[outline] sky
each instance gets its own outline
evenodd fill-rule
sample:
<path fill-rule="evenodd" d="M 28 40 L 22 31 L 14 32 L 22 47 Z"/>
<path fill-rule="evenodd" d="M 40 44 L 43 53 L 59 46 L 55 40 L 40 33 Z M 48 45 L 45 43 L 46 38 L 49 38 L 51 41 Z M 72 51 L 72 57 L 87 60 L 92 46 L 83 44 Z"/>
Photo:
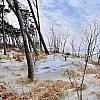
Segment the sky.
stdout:
<path fill-rule="evenodd" d="M 100 0 L 38 0 L 38 2 L 40 18 L 41 29 L 42 33 L 44 36 L 48 36 L 50 33 L 50 27 L 52 26 L 54 27 L 54 31 L 60 33 L 60 32 L 62 33 L 66 33 L 69 28 L 70 34 L 70 39 L 75 39 L 76 45 L 82 40 L 79 39 L 79 35 L 81 31 L 82 26 L 90 20 L 94 19 L 97 18 L 95 19 L 100 19 Z M 18 24 L 16 20 L 17 20 L 13 13 L 12 13 L 8 15 L 9 21 L 11 23 L 16 27 L 18 27 Z M 19 0 L 19 1 L 27 6 L 27 4 L 26 0 Z"/>

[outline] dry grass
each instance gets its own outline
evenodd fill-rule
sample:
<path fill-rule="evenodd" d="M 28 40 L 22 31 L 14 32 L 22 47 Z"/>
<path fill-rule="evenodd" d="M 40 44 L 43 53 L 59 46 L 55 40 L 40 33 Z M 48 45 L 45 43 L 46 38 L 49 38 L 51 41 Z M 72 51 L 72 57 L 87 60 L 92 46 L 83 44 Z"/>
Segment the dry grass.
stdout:
<path fill-rule="evenodd" d="M 91 64 L 95 65 L 100 66 L 100 62 L 93 61 L 89 61 L 89 64 Z"/>
<path fill-rule="evenodd" d="M 20 79 L 16 80 L 16 83 L 22 85 L 32 84 L 31 83 L 33 82 L 28 78 L 18 78 Z"/>
<path fill-rule="evenodd" d="M 14 89 L 13 91 L 10 87 L 8 89 L 7 85 L 8 86 L 5 82 L 1 82 L 3 83 L 0 83 L 1 84 L 3 85 L 0 85 L 0 95 L 2 96 L 2 100 L 15 100 L 17 99 L 9 99 L 11 98 L 8 99 L 8 97 L 15 95 Z"/>
<path fill-rule="evenodd" d="M 81 76 L 80 72 L 75 72 L 74 70 L 70 69 L 71 70 L 66 70 L 62 71 L 62 76 L 68 76 L 68 73 L 70 77 L 77 77 Z"/>
<path fill-rule="evenodd" d="M 0 78 L 2 78 L 6 76 L 4 74 L 0 74 Z"/>
<path fill-rule="evenodd" d="M 23 93 L 19 95 L 13 93 L 16 93 L 12 90 L 9 90 L 9 93 L 8 90 L 4 87 L 2 86 L 1 90 L 2 92 L 3 90 L 2 95 L 3 100 L 61 100 L 61 97 L 65 95 L 68 95 L 68 89 L 70 89 L 75 90 L 72 92 L 76 92 L 75 87 L 76 89 L 76 86 L 73 82 L 71 85 L 71 83 L 67 81 L 57 80 L 55 81 L 47 80 L 45 81 L 40 83 L 40 84 L 33 86 L 32 90 L 28 93 L 24 93 L 23 95 Z M 27 84 L 30 83 L 29 80 L 26 79 L 26 82 L 24 78 L 23 81 L 21 78 L 20 84 L 23 84 L 23 82 Z M 84 85 L 82 89 L 85 89 L 85 85 Z"/>
<path fill-rule="evenodd" d="M 100 86 L 100 79 L 95 79 L 97 80 L 94 80 L 90 82 L 90 85 L 94 87 L 95 86 Z"/>
<path fill-rule="evenodd" d="M 100 99 L 100 92 L 98 92 L 96 93 L 95 94 L 98 99 Z"/>
<path fill-rule="evenodd" d="M 7 48 L 7 51 L 11 51 L 12 50 L 17 52 L 21 49 L 17 48 Z"/>
<path fill-rule="evenodd" d="M 17 61 L 21 62 L 26 58 L 24 54 L 20 54 L 18 55 L 14 55 L 13 58 L 14 59 Z"/>
<path fill-rule="evenodd" d="M 37 86 L 33 88 L 31 92 L 32 96 L 34 99 L 35 100 L 36 100 L 37 97 L 37 100 L 60 100 L 60 98 L 63 94 L 63 91 L 62 91 L 64 87 L 65 84 L 66 83 L 60 80 L 55 81 L 57 82 L 50 81 L 52 80 L 46 80 L 48 81 L 43 81 L 45 82 L 41 83 Z"/>
<path fill-rule="evenodd" d="M 31 96 L 33 99 L 34 100 L 61 100 L 61 97 L 69 93 L 67 91 L 68 89 L 72 89 L 76 88 L 76 85 L 73 83 L 72 85 L 71 83 L 67 81 L 57 80 L 55 81 L 47 80 L 41 83 L 35 87 L 34 86 L 31 92 L 30 91 Z M 85 84 L 83 88 L 84 90 L 85 86 Z"/>
<path fill-rule="evenodd" d="M 85 71 L 86 74 L 97 74 L 98 72 L 98 70 L 94 68 L 87 68 Z M 79 67 L 78 70 L 79 71 L 84 72 L 84 68 L 83 67 Z"/>
<path fill-rule="evenodd" d="M 66 52 L 65 55 L 69 56 L 70 54 L 71 56 L 70 52 Z"/>
<path fill-rule="evenodd" d="M 97 74 L 96 77 L 98 79 L 100 79 L 100 74 Z"/>
<path fill-rule="evenodd" d="M 46 59 L 48 55 L 44 52 L 46 51 L 41 51 L 43 52 L 39 52 L 39 55 L 38 60 L 40 56 L 42 59 Z"/>
<path fill-rule="evenodd" d="M 47 59 L 47 55 L 48 56 L 45 52 L 46 51 L 41 51 L 43 52 L 39 52 L 37 57 L 35 54 L 36 53 L 31 53 L 31 55 L 34 61 L 35 59 L 36 61 L 41 59 L 45 59 L 43 60 Z"/>
<path fill-rule="evenodd" d="M 85 73 L 88 74 L 96 74 L 97 72 L 97 70 L 92 68 L 87 68 L 89 69 L 86 69 Z"/>
<path fill-rule="evenodd" d="M 82 89 L 81 86 L 79 84 L 77 85 L 76 86 L 73 90 L 72 88 L 72 92 L 74 92 L 86 89 L 86 85 L 84 84 L 82 84 Z"/>
<path fill-rule="evenodd" d="M 13 72 L 11 74 L 15 76 L 23 76 L 21 74 L 17 74 Z"/>
<path fill-rule="evenodd" d="M 4 85 L 0 85 L 0 92 L 4 91 L 6 88 L 5 89 Z"/>
<path fill-rule="evenodd" d="M 10 60 L 8 59 L 10 58 L 6 55 L 0 55 L 0 59 Z"/>

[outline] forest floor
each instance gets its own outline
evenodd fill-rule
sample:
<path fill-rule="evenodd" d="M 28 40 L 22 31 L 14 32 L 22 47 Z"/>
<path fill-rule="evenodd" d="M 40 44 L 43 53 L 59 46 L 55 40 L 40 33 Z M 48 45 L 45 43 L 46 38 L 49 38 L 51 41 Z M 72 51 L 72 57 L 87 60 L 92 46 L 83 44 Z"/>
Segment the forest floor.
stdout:
<path fill-rule="evenodd" d="M 35 66 L 34 67 L 34 78 L 35 78 L 34 82 L 33 82 L 27 78 L 27 63 L 23 54 L 18 52 L 12 51 L 7 52 L 7 55 L 3 55 L 3 53 L 4 52 L 0 51 L 0 98 L 2 98 L 2 100 L 78 100 L 77 92 L 79 92 L 81 82 L 85 64 L 84 54 L 80 58 L 68 56 L 66 60 L 66 62 L 62 54 L 53 54 L 46 56 L 48 55 L 43 55 L 40 60 L 37 61 Z M 96 57 L 93 57 L 94 61 L 88 63 L 87 67 L 86 72 L 84 83 L 82 88 L 83 90 L 83 100 L 100 100 L 100 65 L 96 63 Z M 71 81 L 70 79 L 71 77 Z M 76 86 L 77 84 L 77 88 Z"/>

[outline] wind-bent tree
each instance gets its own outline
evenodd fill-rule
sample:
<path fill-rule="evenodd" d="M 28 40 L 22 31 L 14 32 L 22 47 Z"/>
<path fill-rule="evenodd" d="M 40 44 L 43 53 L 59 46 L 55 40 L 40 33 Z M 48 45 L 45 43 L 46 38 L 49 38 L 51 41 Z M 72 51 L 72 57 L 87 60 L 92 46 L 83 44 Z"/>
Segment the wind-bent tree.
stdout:
<path fill-rule="evenodd" d="M 22 17 L 21 14 L 19 7 L 18 2 L 17 0 L 13 0 L 15 8 L 16 13 L 19 23 L 22 34 L 23 38 L 24 45 L 26 56 L 28 67 L 28 78 L 32 80 L 34 79 L 33 68 L 33 62 L 29 51 L 27 42 L 26 38 L 26 34 L 24 33 L 26 33 L 26 29 L 23 23 Z"/>
<path fill-rule="evenodd" d="M 39 34 L 40 40 L 41 41 L 46 53 L 49 54 L 49 52 L 47 48 L 43 38 L 41 32 L 37 21 L 32 7 L 30 0 L 27 0 L 28 3 L 33 17 L 35 25 L 36 25 L 37 30 Z"/>
<path fill-rule="evenodd" d="M 4 55 L 6 55 L 6 37 L 4 27 L 4 9 L 5 5 L 4 4 L 4 0 L 2 0 L 2 9 L 1 7 L 2 11 L 2 28 L 3 40 L 4 51 Z"/>
<path fill-rule="evenodd" d="M 33 72 L 33 62 L 31 57 L 30 54 L 27 42 L 26 38 L 28 37 L 28 39 L 31 44 L 31 45 L 33 48 L 37 56 L 37 54 L 38 54 L 36 49 L 34 45 L 34 43 L 31 38 L 31 37 L 26 28 L 24 23 L 22 22 L 24 22 L 23 19 L 21 12 L 19 7 L 18 2 L 17 0 L 13 0 L 12 3 L 10 0 L 6 0 L 9 5 L 10 8 L 12 9 L 16 16 L 18 20 L 20 27 L 22 33 L 24 46 L 25 50 L 26 56 L 28 67 L 28 76 L 32 81 L 34 77 Z M 37 21 L 35 17 L 34 13 L 32 9 L 32 5 L 30 8 L 31 8 L 31 11 L 34 16 L 33 16 L 36 27 L 38 32 L 41 39 L 40 39 L 44 47 L 46 53 L 49 54 L 49 53 L 46 46 L 41 33 L 39 27 L 37 23 Z M 30 3 L 29 5 L 31 5 Z"/>
<path fill-rule="evenodd" d="M 37 0 L 34 1 L 36 2 L 37 18 L 38 19 L 38 26 L 40 31 L 42 31 L 40 30 L 39 9 L 38 9 L 38 1 Z M 40 50 L 42 51 L 42 43 L 40 39 Z M 41 38 L 40 38 L 41 39 Z"/>
<path fill-rule="evenodd" d="M 25 35 L 26 34 L 31 44 L 34 51 L 36 55 L 38 55 L 38 51 L 36 49 L 34 45 L 34 42 L 32 40 L 30 35 L 27 31 L 26 29 Z M 6 0 L 10 7 L 13 11 L 15 14 L 17 18 L 18 16 L 15 9 L 12 4 L 9 0 Z"/>

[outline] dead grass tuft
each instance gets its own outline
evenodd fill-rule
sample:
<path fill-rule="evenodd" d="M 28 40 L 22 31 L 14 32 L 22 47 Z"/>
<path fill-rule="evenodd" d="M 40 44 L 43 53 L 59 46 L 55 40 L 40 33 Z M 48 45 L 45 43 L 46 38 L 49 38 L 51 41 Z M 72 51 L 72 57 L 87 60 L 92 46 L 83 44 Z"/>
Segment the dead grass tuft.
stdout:
<path fill-rule="evenodd" d="M 100 79 L 100 74 L 97 74 L 96 77 L 98 79 Z"/>
<path fill-rule="evenodd" d="M 70 77 L 77 77 L 81 76 L 80 72 L 75 72 L 74 70 L 70 69 L 71 70 L 66 70 L 62 71 L 62 76 L 67 76 L 69 74 Z"/>
<path fill-rule="evenodd" d="M 13 72 L 12 71 L 12 75 L 17 76 L 21 76 L 21 74 L 17 74 Z"/>
<path fill-rule="evenodd" d="M 96 93 L 95 94 L 98 99 L 100 99 L 100 92 L 98 92 Z"/>
<path fill-rule="evenodd" d="M 7 90 L 3 92 L 2 98 L 4 99 L 2 100 L 61 100 L 61 97 L 67 95 L 68 95 L 68 89 L 72 89 L 74 93 L 75 91 L 76 93 L 76 85 L 73 83 L 67 82 L 69 81 L 58 80 L 54 81 L 48 80 L 45 81 L 40 83 L 40 84 L 33 86 L 32 90 L 28 93 L 24 93 L 23 95 L 23 93 L 19 95 L 15 94 L 14 93 L 13 91 L 9 91 L 9 93 Z M 25 84 L 25 79 L 21 79 L 20 83 L 24 81 Z M 83 85 L 82 89 L 86 88 L 85 87 L 85 85 Z M 26 79 L 26 84 L 29 80 Z M 2 87 L 5 89 L 7 88 Z"/>
<path fill-rule="evenodd" d="M 4 74 L 0 74 L 0 78 L 2 78 L 6 76 Z"/>
<path fill-rule="evenodd" d="M 13 56 L 13 60 L 14 59 L 17 61 L 22 62 L 25 58 L 26 57 L 21 54 L 20 54 L 18 55 Z"/>
<path fill-rule="evenodd" d="M 72 92 L 80 91 L 86 89 L 86 85 L 84 84 L 82 84 L 82 89 L 80 85 L 76 85 L 76 86 L 73 90 L 72 88 Z"/>
<path fill-rule="evenodd" d="M 65 55 L 69 56 L 70 54 L 71 56 L 70 52 L 66 52 Z"/>
<path fill-rule="evenodd" d="M 86 69 L 85 73 L 88 74 L 96 74 L 97 72 L 97 70 L 92 68 L 87 68 L 89 69 Z"/>
<path fill-rule="evenodd" d="M 95 79 L 97 80 L 94 80 L 90 82 L 90 85 L 94 87 L 95 86 L 100 86 L 100 79 Z"/>
<path fill-rule="evenodd" d="M 21 85 L 25 85 L 30 84 L 34 81 L 32 81 L 28 78 L 18 78 L 20 79 L 16 80 L 16 83 Z"/>
<path fill-rule="evenodd" d="M 100 62 L 93 61 L 89 61 L 89 64 L 91 64 L 95 65 L 100 66 Z"/>
<path fill-rule="evenodd" d="M 30 93 L 32 98 L 35 98 L 32 100 L 61 100 L 61 97 L 68 94 L 68 90 L 67 92 L 68 89 L 72 89 L 76 87 L 76 86 L 73 82 L 71 85 L 71 83 L 67 81 L 57 80 L 55 81 L 47 80 L 34 87 L 33 88 L 31 92 Z M 85 84 L 83 88 L 84 90 L 85 86 Z"/>

